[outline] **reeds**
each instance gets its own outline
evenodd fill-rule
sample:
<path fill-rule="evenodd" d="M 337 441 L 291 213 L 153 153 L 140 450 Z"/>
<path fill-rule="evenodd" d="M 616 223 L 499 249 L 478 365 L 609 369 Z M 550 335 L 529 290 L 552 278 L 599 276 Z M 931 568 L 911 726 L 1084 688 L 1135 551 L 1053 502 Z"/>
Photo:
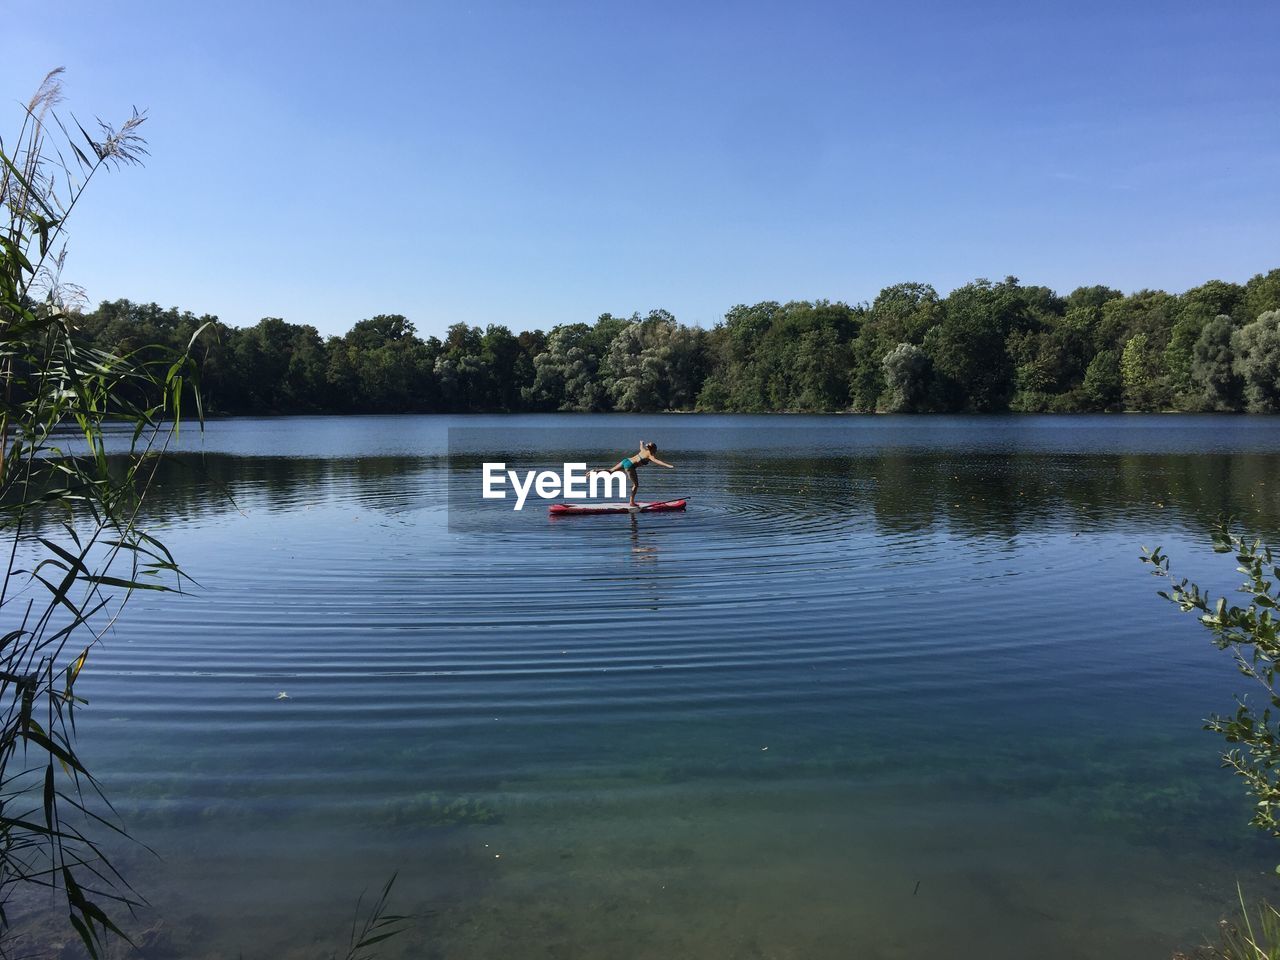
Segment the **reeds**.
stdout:
<path fill-rule="evenodd" d="M 1250 910 L 1244 899 L 1242 890 L 1237 886 L 1240 909 L 1240 920 L 1236 922 L 1224 920 L 1220 923 L 1220 943 L 1208 948 L 1211 956 L 1218 960 L 1280 960 L 1280 910 L 1265 901 L 1259 903 L 1256 909 L 1256 920 L 1250 916 Z"/>
<path fill-rule="evenodd" d="M 97 172 L 138 162 L 147 153 L 138 129 L 146 117 L 135 110 L 119 128 L 99 122 L 94 135 L 75 119 L 65 124 L 55 111 L 63 98 L 60 69 L 49 73 L 26 105 L 18 134 L 9 144 L 0 138 L 0 427 L 0 523 L 7 561 L 0 584 L 0 936 L 10 927 L 6 905 L 16 887 L 35 884 L 56 888 L 65 896 L 70 921 L 91 956 L 98 957 L 108 934 L 124 935 L 113 914 L 136 907 L 141 901 L 101 847 L 105 835 L 128 836 L 95 779 L 75 751 L 77 682 L 94 648 L 113 627 L 134 590 L 180 590 L 184 577 L 168 549 L 138 526 L 139 509 L 153 477 L 157 460 L 178 429 L 184 397 L 196 396 L 196 368 L 188 354 L 175 356 L 151 349 L 123 356 L 79 344 L 68 302 L 77 291 L 61 281 L 67 221 Z M 124 456 L 109 462 L 105 428 L 110 422 L 124 429 Z"/>

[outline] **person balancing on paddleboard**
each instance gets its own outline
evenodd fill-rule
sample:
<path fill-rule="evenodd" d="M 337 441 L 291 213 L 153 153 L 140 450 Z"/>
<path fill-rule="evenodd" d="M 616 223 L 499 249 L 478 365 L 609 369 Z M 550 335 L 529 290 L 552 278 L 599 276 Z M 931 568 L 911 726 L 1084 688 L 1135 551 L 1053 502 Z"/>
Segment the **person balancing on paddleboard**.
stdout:
<path fill-rule="evenodd" d="M 673 465 L 665 462 L 657 458 L 657 444 L 647 441 L 642 441 L 638 453 L 630 457 L 625 457 L 611 468 L 590 471 L 592 474 L 599 473 L 625 472 L 630 482 L 630 492 L 629 507 L 636 508 L 636 496 L 638 489 L 637 469 L 648 463 L 653 463 L 663 467 L 674 469 Z"/>

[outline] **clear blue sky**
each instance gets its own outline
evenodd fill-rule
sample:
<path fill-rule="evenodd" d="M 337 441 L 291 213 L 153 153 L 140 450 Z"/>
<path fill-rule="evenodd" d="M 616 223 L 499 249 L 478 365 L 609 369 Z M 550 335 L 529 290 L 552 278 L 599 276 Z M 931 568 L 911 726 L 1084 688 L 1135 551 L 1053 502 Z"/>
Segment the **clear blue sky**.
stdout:
<path fill-rule="evenodd" d="M 650 2 L 390 3 L 50 1 L 5 15 L 4 130 L 49 67 L 67 66 L 67 108 L 82 118 L 123 118 L 132 104 L 149 109 L 150 162 L 97 183 L 75 220 L 68 277 L 86 286 L 91 300 L 124 297 L 217 314 L 234 325 L 272 314 L 334 333 L 375 312 L 403 312 L 426 334 L 460 321 L 526 329 L 663 306 L 685 321 L 710 326 L 734 303 L 773 299 L 870 299 L 886 284 L 918 279 L 946 291 L 975 277 L 1014 275 L 1066 291 L 1085 282 L 1179 290 L 1212 277 L 1237 280 L 1280 265 L 1280 10 L 1275 0 L 1210 3 L 1029 2 L 732 3 Z"/>

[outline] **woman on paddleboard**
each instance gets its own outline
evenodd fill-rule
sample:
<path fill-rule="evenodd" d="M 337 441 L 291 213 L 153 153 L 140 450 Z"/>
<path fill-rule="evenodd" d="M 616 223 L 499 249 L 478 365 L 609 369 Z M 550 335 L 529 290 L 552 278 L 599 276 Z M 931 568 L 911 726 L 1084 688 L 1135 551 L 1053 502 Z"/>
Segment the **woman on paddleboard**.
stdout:
<path fill-rule="evenodd" d="M 675 468 L 671 465 L 657 458 L 657 444 L 647 441 L 642 441 L 638 453 L 630 457 L 625 457 L 612 467 L 604 470 L 591 471 L 594 473 L 625 472 L 630 482 L 630 493 L 629 506 L 636 508 L 636 496 L 638 489 L 637 469 L 648 463 L 653 463 L 666 468 Z"/>

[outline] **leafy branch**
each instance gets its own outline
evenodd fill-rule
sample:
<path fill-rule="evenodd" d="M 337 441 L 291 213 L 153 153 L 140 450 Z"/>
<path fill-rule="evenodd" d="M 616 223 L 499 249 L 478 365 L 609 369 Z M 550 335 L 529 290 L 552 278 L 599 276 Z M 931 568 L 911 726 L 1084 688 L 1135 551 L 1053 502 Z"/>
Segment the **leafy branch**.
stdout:
<path fill-rule="evenodd" d="M 1214 533 L 1214 551 L 1233 555 L 1244 578 L 1237 592 L 1247 598 L 1247 605 L 1232 604 L 1227 597 L 1213 597 L 1187 578 L 1174 578 L 1170 572 L 1169 559 L 1158 546 L 1152 550 L 1143 549 L 1143 562 L 1152 565 L 1154 575 L 1171 579 L 1171 587 L 1158 593 L 1186 613 L 1198 613 L 1200 622 L 1211 632 L 1215 646 L 1231 652 L 1242 675 L 1257 684 L 1261 705 L 1251 702 L 1247 695 L 1237 695 L 1234 714 L 1210 716 L 1205 728 L 1222 736 L 1231 747 L 1223 755 L 1223 764 L 1243 779 L 1256 804 L 1251 823 L 1280 839 L 1280 692 L 1277 688 L 1277 663 L 1280 659 L 1280 623 L 1276 620 L 1280 599 L 1276 586 L 1280 572 L 1271 549 L 1258 540 L 1248 540 L 1232 531 L 1225 520 Z"/>

